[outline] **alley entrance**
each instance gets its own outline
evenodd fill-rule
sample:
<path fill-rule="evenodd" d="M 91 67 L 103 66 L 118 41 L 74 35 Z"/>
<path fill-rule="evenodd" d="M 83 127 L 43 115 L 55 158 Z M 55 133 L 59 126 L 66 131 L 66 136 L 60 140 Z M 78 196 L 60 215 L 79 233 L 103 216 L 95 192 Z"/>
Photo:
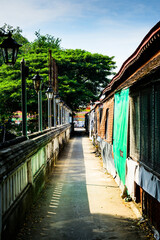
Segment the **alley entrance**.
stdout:
<path fill-rule="evenodd" d="M 137 219 L 135 214 L 130 207 L 130 203 L 125 203 L 120 196 L 120 191 L 116 184 L 110 175 L 107 174 L 102 167 L 102 161 L 97 157 L 95 157 L 94 149 L 89 139 L 84 132 L 77 132 L 77 135 L 71 138 L 57 162 L 56 166 L 46 185 L 46 186 L 38 200 L 34 205 L 16 239 L 19 240 L 34 240 L 38 239 L 55 240 L 92 240 L 115 239 L 125 239 L 127 240 L 146 239 L 138 228 L 136 223 Z"/>

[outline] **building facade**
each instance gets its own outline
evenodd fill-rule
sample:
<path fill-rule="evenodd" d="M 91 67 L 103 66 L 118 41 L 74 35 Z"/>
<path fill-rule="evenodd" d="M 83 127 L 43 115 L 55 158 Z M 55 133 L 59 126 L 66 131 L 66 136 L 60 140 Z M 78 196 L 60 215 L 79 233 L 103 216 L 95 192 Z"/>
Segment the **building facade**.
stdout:
<path fill-rule="evenodd" d="M 133 54 L 125 61 L 120 70 L 102 92 L 100 103 L 95 106 L 91 111 L 89 115 L 91 125 L 91 121 L 93 126 L 98 126 L 88 130 L 90 131 L 89 137 L 98 142 L 100 148 L 104 166 L 107 170 L 115 179 L 122 191 L 127 190 L 127 194 L 131 196 L 134 201 L 141 203 L 142 210 L 142 214 L 146 216 L 159 233 L 160 231 L 160 147 L 160 21 L 149 31 Z"/>

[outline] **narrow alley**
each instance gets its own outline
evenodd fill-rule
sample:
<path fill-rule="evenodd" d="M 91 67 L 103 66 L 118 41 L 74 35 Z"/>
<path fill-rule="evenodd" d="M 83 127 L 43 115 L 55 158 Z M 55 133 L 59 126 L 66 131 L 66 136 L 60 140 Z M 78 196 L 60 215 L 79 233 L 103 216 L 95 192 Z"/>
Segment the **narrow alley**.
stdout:
<path fill-rule="evenodd" d="M 33 240 L 37 239 L 56 240 L 92 240 L 115 239 L 131 240 L 142 239 L 147 239 L 142 232 L 137 226 L 137 218 L 130 205 L 130 203 L 125 203 L 120 196 L 120 191 L 118 187 L 111 176 L 104 171 L 101 160 L 95 156 L 93 145 L 87 136 L 83 133 L 77 133 L 77 136 L 72 137 L 57 162 L 56 166 L 39 198 L 37 203 L 33 207 L 20 231 L 17 236 L 16 240 Z"/>

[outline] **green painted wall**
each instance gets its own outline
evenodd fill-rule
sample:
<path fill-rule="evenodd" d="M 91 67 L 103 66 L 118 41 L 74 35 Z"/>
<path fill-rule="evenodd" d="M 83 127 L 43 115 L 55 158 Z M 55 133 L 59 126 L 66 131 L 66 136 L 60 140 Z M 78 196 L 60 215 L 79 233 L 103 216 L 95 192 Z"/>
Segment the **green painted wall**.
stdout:
<path fill-rule="evenodd" d="M 113 144 L 114 160 L 115 166 L 118 174 L 123 184 L 125 184 L 125 173 L 127 153 L 127 137 L 128 119 L 128 115 L 129 95 L 129 89 L 124 89 L 126 90 L 120 90 L 122 91 L 116 93 L 114 99 L 114 118 L 113 137 Z"/>

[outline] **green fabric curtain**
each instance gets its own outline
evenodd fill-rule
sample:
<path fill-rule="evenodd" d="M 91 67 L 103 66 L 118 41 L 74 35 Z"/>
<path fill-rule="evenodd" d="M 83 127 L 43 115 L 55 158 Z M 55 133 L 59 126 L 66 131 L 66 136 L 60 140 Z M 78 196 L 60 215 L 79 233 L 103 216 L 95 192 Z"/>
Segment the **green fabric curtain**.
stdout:
<path fill-rule="evenodd" d="M 123 184 L 125 184 L 125 167 L 127 155 L 127 135 L 128 119 L 128 115 L 129 95 L 129 89 L 126 89 L 116 93 L 114 98 L 115 102 L 114 109 L 114 118 L 113 137 L 113 144 L 114 160 L 115 166 L 118 174 Z"/>

